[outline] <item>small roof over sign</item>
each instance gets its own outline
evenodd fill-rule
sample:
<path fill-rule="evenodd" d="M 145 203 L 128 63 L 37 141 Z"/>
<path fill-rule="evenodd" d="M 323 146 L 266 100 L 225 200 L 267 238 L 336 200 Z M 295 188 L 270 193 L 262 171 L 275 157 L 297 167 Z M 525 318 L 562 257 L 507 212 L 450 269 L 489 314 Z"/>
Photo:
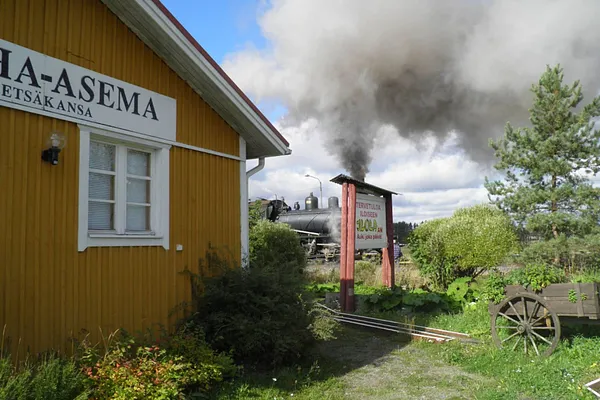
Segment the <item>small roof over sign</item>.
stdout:
<path fill-rule="evenodd" d="M 369 194 L 378 196 L 387 195 L 398 195 L 398 193 L 393 192 L 364 182 L 356 179 L 344 174 L 340 174 L 329 181 L 337 184 L 350 183 L 354 184 L 357 188 L 357 192 L 365 194 Z"/>

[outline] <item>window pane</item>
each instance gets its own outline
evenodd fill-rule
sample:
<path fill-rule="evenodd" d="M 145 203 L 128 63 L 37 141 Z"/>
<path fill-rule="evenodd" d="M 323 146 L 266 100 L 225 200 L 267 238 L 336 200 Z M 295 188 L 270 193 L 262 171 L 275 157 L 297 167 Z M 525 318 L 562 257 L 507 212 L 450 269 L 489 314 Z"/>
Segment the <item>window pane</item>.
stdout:
<path fill-rule="evenodd" d="M 88 210 L 88 230 L 113 230 L 113 213 L 114 205 L 109 203 L 99 203 L 91 201 L 90 200 Z"/>
<path fill-rule="evenodd" d="M 127 164 L 127 168 L 128 174 L 136 175 L 141 176 L 150 176 L 150 153 L 142 152 L 134 150 L 128 150 Z"/>
<path fill-rule="evenodd" d="M 131 178 L 127 178 L 127 202 L 140 203 L 150 203 L 150 181 Z"/>
<path fill-rule="evenodd" d="M 115 146 L 91 141 L 90 144 L 90 154 L 89 167 L 93 169 L 103 170 L 110 171 L 114 171 L 115 165 Z"/>
<path fill-rule="evenodd" d="M 89 180 L 89 199 L 106 200 L 114 200 L 114 177 L 110 175 L 107 175 L 95 173 L 90 173 Z"/>
<path fill-rule="evenodd" d="M 150 219 L 150 206 L 136 206 L 128 205 L 127 208 L 126 229 L 129 231 L 149 231 L 150 229 L 149 223 Z"/>

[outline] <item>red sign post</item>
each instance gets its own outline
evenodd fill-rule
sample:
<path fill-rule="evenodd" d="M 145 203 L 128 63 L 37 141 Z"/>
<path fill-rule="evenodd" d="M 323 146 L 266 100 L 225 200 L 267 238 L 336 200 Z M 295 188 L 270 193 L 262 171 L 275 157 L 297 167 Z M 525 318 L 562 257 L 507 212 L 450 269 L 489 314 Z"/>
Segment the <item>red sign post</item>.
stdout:
<path fill-rule="evenodd" d="M 341 227 L 340 282 L 340 305 L 343 312 L 353 312 L 355 308 L 354 287 L 354 275 L 357 240 L 361 249 L 372 248 L 383 248 L 382 267 L 383 284 L 388 287 L 394 287 L 393 236 L 393 219 L 392 196 L 396 193 L 368 184 L 345 175 L 339 175 L 330 181 L 342 185 L 341 208 L 342 206 Z M 357 216 L 357 198 L 359 198 L 359 212 Z"/>

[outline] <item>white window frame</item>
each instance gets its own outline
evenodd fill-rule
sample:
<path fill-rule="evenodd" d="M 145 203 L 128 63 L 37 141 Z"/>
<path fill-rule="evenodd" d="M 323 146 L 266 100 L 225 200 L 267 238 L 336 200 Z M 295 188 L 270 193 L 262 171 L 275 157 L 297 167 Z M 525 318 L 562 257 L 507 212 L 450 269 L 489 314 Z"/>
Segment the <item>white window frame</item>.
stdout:
<path fill-rule="evenodd" d="M 84 125 L 79 125 L 80 150 L 79 169 L 79 209 L 78 250 L 82 252 L 91 247 L 161 246 L 168 250 L 169 246 L 169 161 L 170 145 Z M 114 225 L 115 230 L 110 232 L 92 231 L 88 230 L 89 172 L 90 144 L 91 140 L 97 141 L 151 153 L 151 182 L 150 232 L 125 232 L 125 211 L 116 204 L 116 208 Z M 123 196 L 126 189 L 117 184 L 116 189 L 116 196 Z M 117 157 L 116 169 L 124 167 L 117 162 L 124 157 Z M 117 153 L 128 151 L 123 147 L 117 147 Z"/>

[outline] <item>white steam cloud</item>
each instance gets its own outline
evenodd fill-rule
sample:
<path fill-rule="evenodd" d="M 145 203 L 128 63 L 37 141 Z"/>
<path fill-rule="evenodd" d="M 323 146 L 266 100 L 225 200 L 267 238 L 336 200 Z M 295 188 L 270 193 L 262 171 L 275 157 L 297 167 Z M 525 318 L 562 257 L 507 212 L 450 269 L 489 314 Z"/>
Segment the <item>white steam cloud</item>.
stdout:
<path fill-rule="evenodd" d="M 451 132 L 458 132 L 461 147 L 476 161 L 482 162 L 490 159 L 489 139 L 500 135 L 505 122 L 526 124 L 532 97 L 529 89 L 548 65 L 562 64 L 567 82 L 581 79 L 588 99 L 600 86 L 600 1 L 596 0 L 332 0 L 270 0 L 258 23 L 271 46 L 266 52 L 248 49 L 229 56 L 223 66 L 240 86 L 258 101 L 281 101 L 290 110 L 283 123 L 298 124 L 310 118 L 318 119 L 321 131 L 326 132 L 326 142 L 345 168 L 354 176 L 364 178 L 372 158 L 375 137 L 382 126 L 393 125 L 400 135 L 418 140 L 428 134 L 443 138 Z"/>

